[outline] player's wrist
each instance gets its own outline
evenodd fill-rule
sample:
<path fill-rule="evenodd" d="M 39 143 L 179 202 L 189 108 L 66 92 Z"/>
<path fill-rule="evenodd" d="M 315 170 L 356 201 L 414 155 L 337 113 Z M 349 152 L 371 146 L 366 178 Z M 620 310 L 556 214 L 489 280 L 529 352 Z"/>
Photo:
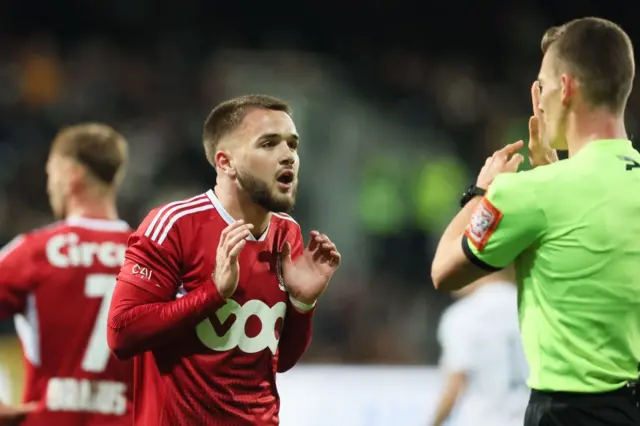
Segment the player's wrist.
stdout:
<path fill-rule="evenodd" d="M 304 312 L 308 312 L 312 311 L 315 307 L 317 303 L 317 300 L 300 300 L 290 295 L 289 299 L 294 308 L 295 308 L 299 311 Z"/>
<path fill-rule="evenodd" d="M 217 304 L 224 303 L 228 297 L 227 298 L 222 290 L 219 287 L 215 281 L 214 277 L 212 276 L 207 280 L 206 280 L 204 284 L 208 290 L 207 292 L 211 300 L 215 300 Z"/>

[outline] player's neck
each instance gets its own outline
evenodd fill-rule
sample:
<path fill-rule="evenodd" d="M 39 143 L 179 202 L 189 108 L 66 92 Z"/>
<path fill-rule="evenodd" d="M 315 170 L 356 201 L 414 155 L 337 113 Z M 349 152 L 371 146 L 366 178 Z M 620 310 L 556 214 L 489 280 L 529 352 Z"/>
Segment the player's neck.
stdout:
<path fill-rule="evenodd" d="M 256 235 L 262 235 L 266 230 L 271 218 L 271 213 L 253 202 L 248 194 L 236 187 L 227 188 L 223 185 L 217 184 L 213 191 L 226 211 L 236 220 L 243 220 L 254 225 L 253 233 Z"/>
<path fill-rule="evenodd" d="M 100 198 L 102 199 L 82 200 L 73 199 L 69 200 L 66 212 L 67 212 L 67 217 L 76 217 L 100 219 L 115 220 L 119 219 L 116 204 L 114 200 L 106 198 Z"/>
<path fill-rule="evenodd" d="M 605 110 L 600 109 L 581 114 L 571 114 L 568 121 L 567 134 L 568 151 L 569 157 L 576 155 L 582 149 L 590 143 L 597 140 L 614 139 L 627 139 L 627 135 L 622 115 L 615 115 Z"/>

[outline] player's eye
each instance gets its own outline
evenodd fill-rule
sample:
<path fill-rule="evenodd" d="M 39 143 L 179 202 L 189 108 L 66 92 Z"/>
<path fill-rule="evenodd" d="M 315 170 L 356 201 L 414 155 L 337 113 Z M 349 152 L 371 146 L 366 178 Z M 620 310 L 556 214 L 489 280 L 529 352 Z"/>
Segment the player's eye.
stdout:
<path fill-rule="evenodd" d="M 299 141 L 295 140 L 290 140 L 292 141 L 288 141 L 288 145 L 290 148 L 290 149 L 294 150 L 294 151 L 298 149 L 299 143 Z"/>

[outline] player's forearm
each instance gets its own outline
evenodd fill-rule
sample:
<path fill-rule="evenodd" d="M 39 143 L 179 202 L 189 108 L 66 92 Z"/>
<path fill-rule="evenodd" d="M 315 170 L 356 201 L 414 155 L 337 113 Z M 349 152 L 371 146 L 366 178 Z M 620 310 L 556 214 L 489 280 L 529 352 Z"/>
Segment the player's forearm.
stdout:
<path fill-rule="evenodd" d="M 177 300 L 166 302 L 158 302 L 157 297 L 125 281 L 119 281 L 114 292 L 109 318 L 107 334 L 109 346 L 117 357 L 123 359 L 163 346 L 177 338 L 187 329 L 192 328 L 211 315 L 225 303 L 212 282 L 206 282 Z"/>
<path fill-rule="evenodd" d="M 476 207 L 481 201 L 481 197 L 476 197 L 466 204 L 457 214 L 446 229 L 438 244 L 432 265 L 431 275 L 434 282 L 434 286 L 440 290 L 450 291 L 455 289 L 450 287 L 459 285 L 457 283 L 471 283 L 466 278 L 460 279 L 456 278 L 463 269 L 463 265 L 458 264 L 461 258 L 452 254 L 458 251 L 467 225 L 470 221 L 473 213 Z"/>
<path fill-rule="evenodd" d="M 455 402 L 457 398 L 457 392 L 455 395 L 451 392 L 445 392 L 441 397 L 436 407 L 435 414 L 431 426 L 439 426 L 443 425 L 452 412 Z"/>
<path fill-rule="evenodd" d="M 456 402 L 462 391 L 466 385 L 466 375 L 463 373 L 454 373 L 456 374 L 447 375 L 444 388 L 439 401 L 436 407 L 434 419 L 430 426 L 442 426 L 451 413 Z"/>
<path fill-rule="evenodd" d="M 439 406 L 436 410 L 436 414 L 432 423 L 431 422 L 431 426 L 439 426 L 443 425 L 447 418 L 449 417 L 452 407 L 447 407 Z"/>
<path fill-rule="evenodd" d="M 279 342 L 279 355 L 277 369 L 279 373 L 285 372 L 292 368 L 300 359 L 304 354 L 309 346 L 311 341 L 313 326 L 313 318 L 315 309 L 308 312 L 302 312 L 296 309 L 290 304 L 289 304 L 284 322 L 281 338 Z"/>

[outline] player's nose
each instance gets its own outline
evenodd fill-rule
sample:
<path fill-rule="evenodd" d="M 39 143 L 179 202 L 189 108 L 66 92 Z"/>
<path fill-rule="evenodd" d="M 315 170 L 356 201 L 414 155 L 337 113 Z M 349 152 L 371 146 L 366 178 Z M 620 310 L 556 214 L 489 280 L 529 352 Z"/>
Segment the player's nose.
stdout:
<path fill-rule="evenodd" d="M 279 163 L 281 165 L 287 166 L 291 166 L 295 163 L 296 159 L 296 155 L 292 151 L 288 149 L 286 152 L 284 152 L 280 158 Z"/>

